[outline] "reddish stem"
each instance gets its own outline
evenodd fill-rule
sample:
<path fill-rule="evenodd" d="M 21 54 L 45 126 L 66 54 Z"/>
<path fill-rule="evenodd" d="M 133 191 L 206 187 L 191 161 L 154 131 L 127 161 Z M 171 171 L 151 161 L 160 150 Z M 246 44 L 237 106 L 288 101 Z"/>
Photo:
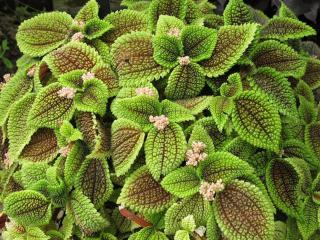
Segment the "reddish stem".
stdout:
<path fill-rule="evenodd" d="M 5 214 L 1 213 L 0 214 L 0 229 L 4 228 L 7 218 L 7 216 Z"/>
<path fill-rule="evenodd" d="M 142 227 L 147 227 L 152 226 L 152 224 L 148 222 L 144 219 L 141 217 L 137 215 L 125 208 L 120 206 L 119 209 L 121 215 L 130 220 L 134 222 Z"/>

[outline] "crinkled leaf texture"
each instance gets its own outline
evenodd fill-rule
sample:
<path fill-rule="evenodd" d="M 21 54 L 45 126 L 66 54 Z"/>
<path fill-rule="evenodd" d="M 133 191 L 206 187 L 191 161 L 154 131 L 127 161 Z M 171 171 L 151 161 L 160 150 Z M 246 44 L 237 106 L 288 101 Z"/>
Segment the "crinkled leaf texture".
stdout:
<path fill-rule="evenodd" d="M 233 121 L 235 130 L 237 131 L 240 137 L 247 141 L 255 146 L 275 151 L 279 151 L 280 136 L 281 128 L 281 124 L 280 117 L 276 109 L 264 96 L 252 91 L 247 91 L 249 92 L 244 92 L 235 98 L 235 106 L 234 110 L 232 114 L 232 121 Z"/>
<path fill-rule="evenodd" d="M 320 60 L 312 58 L 311 58 L 307 61 L 307 65 L 306 70 L 302 78 L 312 89 L 313 90 L 314 90 L 320 87 Z"/>
<path fill-rule="evenodd" d="M 24 225 L 29 226 L 37 226 L 44 225 L 48 223 L 51 217 L 51 203 L 47 200 L 45 196 L 38 192 L 31 190 L 24 190 L 22 191 L 14 192 L 7 197 L 4 201 L 4 211 L 12 218 L 17 222 Z"/>
<path fill-rule="evenodd" d="M 58 83 L 54 83 L 42 89 L 38 94 L 33 104 L 28 117 L 28 122 L 33 126 L 38 127 L 42 127 L 57 128 L 62 125 L 64 120 L 69 120 L 72 118 L 74 110 L 74 103 L 73 99 L 66 98 L 60 96 L 58 92 L 62 89 L 62 85 Z"/>
<path fill-rule="evenodd" d="M 206 75 L 210 77 L 216 77 L 222 75 L 227 71 L 237 62 L 253 40 L 256 32 L 257 26 L 256 24 L 245 24 L 237 26 L 235 25 L 225 26 L 221 27 L 218 32 L 216 45 L 210 58 L 202 61 L 200 63 L 202 66 Z"/>
<path fill-rule="evenodd" d="M 210 107 L 210 111 L 215 122 L 220 132 L 222 132 L 223 129 L 227 123 L 228 120 L 234 107 L 234 103 L 233 102 L 230 98 L 222 96 L 217 96 L 212 99 Z"/>
<path fill-rule="evenodd" d="M 307 126 L 305 130 L 305 143 L 307 147 L 311 152 L 316 157 L 318 161 L 317 162 L 319 166 L 320 154 L 320 122 L 316 122 L 318 123 L 312 123 Z"/>
<path fill-rule="evenodd" d="M 253 22 L 254 17 L 252 11 L 251 12 L 249 6 L 244 3 L 243 0 L 230 0 L 226 6 L 224 11 L 223 14 L 225 25 L 240 25 L 246 23 Z"/>
<path fill-rule="evenodd" d="M 118 204 L 122 204 L 134 210 L 145 213 L 157 213 L 169 207 L 174 202 L 174 197 L 168 192 L 154 179 L 149 171 L 146 166 L 143 166 L 130 175 L 126 180 L 125 184 L 117 201 Z"/>
<path fill-rule="evenodd" d="M 68 14 L 64 12 L 51 12 L 49 13 L 43 13 L 36 16 L 30 19 L 25 21 L 19 26 L 16 38 L 17 39 L 17 43 L 21 51 L 25 54 L 33 57 L 37 57 L 42 56 L 57 48 L 67 41 L 65 40 L 68 38 L 70 29 L 72 24 L 72 17 Z"/>
<path fill-rule="evenodd" d="M 125 174 L 129 170 L 131 166 L 134 162 L 137 157 L 139 152 L 143 145 L 144 141 L 145 134 L 139 125 L 132 121 L 124 119 L 119 119 L 114 121 L 112 126 L 111 148 L 113 165 L 115 169 L 116 175 L 119 176 Z"/>
<path fill-rule="evenodd" d="M 212 98 L 211 96 L 200 96 L 198 97 L 183 99 L 176 100 L 175 102 L 190 110 L 191 112 L 191 114 L 196 115 L 208 108 Z"/>
<path fill-rule="evenodd" d="M 179 123 L 177 122 L 191 121 L 195 119 L 196 118 L 192 115 L 191 111 L 178 104 L 173 102 L 166 99 L 161 102 L 162 111 L 161 113 L 168 117 L 171 122 L 174 122 Z"/>
<path fill-rule="evenodd" d="M 218 225 L 223 233 L 227 238 L 232 240 L 245 239 L 257 239 L 266 240 L 273 239 L 274 233 L 274 222 L 272 209 L 272 205 L 260 190 L 259 188 L 247 182 L 236 180 L 234 180 L 226 186 L 226 187 L 220 194 L 219 192 L 213 205 L 214 206 L 214 210 Z"/>
<path fill-rule="evenodd" d="M 152 128 L 148 134 L 145 144 L 146 165 L 147 165 L 153 177 L 157 180 L 159 180 L 161 176 L 165 176 L 180 165 L 184 159 L 185 155 L 186 147 L 186 140 L 182 128 L 178 124 L 174 123 L 170 123 L 164 130 L 157 130 L 156 128 Z"/>
<path fill-rule="evenodd" d="M 75 17 L 75 20 L 80 21 L 86 22 L 90 20 L 91 19 L 98 17 L 99 6 L 98 5 L 96 0 L 89 0 L 79 11 Z"/>
<path fill-rule="evenodd" d="M 97 18 L 96 18 L 89 20 L 85 25 L 83 31 L 85 37 L 91 40 L 102 36 L 102 35 L 108 31 L 113 27 L 109 22 L 101 20 Z"/>

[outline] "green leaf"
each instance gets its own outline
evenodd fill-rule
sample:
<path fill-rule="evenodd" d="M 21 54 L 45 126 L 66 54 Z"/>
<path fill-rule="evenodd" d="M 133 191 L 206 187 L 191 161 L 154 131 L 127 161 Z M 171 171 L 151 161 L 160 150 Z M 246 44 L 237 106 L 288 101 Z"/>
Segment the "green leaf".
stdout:
<path fill-rule="evenodd" d="M 217 31 L 213 29 L 208 28 L 201 26 L 191 25 L 186 27 L 182 30 L 181 39 L 183 44 L 184 54 L 185 56 L 189 56 L 192 60 L 192 61 L 197 62 L 211 57 L 213 50 L 216 44 L 217 38 Z"/>
<path fill-rule="evenodd" d="M 210 107 L 210 111 L 215 122 L 220 132 L 222 132 L 222 131 L 225 126 L 234 107 L 234 103 L 233 103 L 232 99 L 229 98 L 224 96 L 217 96 L 213 98 Z"/>
<path fill-rule="evenodd" d="M 59 130 L 59 132 L 62 136 L 66 138 L 67 142 L 74 142 L 78 140 L 82 140 L 83 138 L 82 134 L 78 129 L 74 128 L 72 124 L 70 122 L 66 121 L 64 121 Z"/>
<path fill-rule="evenodd" d="M 299 99 L 300 105 L 298 109 L 298 112 L 301 120 L 305 122 L 307 124 L 309 124 L 317 120 L 317 110 L 312 102 L 310 102 L 305 98 L 303 96 L 299 96 Z"/>
<path fill-rule="evenodd" d="M 184 160 L 186 148 L 186 140 L 182 129 L 179 125 L 175 123 L 170 123 L 165 129 L 160 131 L 153 127 L 149 132 L 146 140 L 145 145 L 146 164 L 152 175 L 156 180 L 159 180 L 161 176 L 165 176 L 166 175 L 178 167 L 182 162 Z"/>
<path fill-rule="evenodd" d="M 163 15 L 173 16 L 179 19 L 183 20 L 186 14 L 187 6 L 187 0 L 154 0 L 156 1 L 152 1 L 148 10 L 148 16 L 150 23 L 151 28 L 155 30 L 157 22 L 160 16 Z"/>
<path fill-rule="evenodd" d="M 16 73 L 4 87 L 2 88 L 0 96 L 0 126 L 4 125 L 7 119 L 10 110 L 16 101 L 23 97 L 26 93 L 30 92 L 32 88 L 32 81 L 26 77 L 26 70 L 20 70 L 16 72 Z"/>
<path fill-rule="evenodd" d="M 289 216 L 300 218 L 301 216 L 301 203 L 299 202 L 301 197 L 302 177 L 302 173 L 300 169 L 291 164 L 288 160 L 279 159 L 275 159 L 268 163 L 266 174 L 266 181 L 269 193 L 275 205 Z"/>
<path fill-rule="evenodd" d="M 80 69 L 86 70 L 88 71 L 94 67 L 98 63 L 103 61 L 94 48 L 90 47 L 84 43 L 75 41 L 71 41 L 71 42 L 50 53 L 43 58 L 43 61 L 46 62 L 49 68 L 52 72 L 55 77 L 57 77 L 62 74 L 73 70 Z"/>
<path fill-rule="evenodd" d="M 320 129 L 320 122 L 316 122 L 318 123 L 314 123 L 307 125 L 307 126 L 305 130 L 305 143 L 306 145 L 308 150 L 312 153 L 313 153 L 317 160 L 317 166 L 319 165 L 320 157 L 320 137 L 319 133 Z"/>
<path fill-rule="evenodd" d="M 267 101 L 263 95 L 260 95 L 252 91 L 242 93 L 235 98 L 235 106 L 234 110 L 232 114 L 232 121 L 233 121 L 235 130 L 238 132 L 239 136 L 253 145 L 259 147 L 267 149 L 274 151 L 278 151 L 279 147 L 281 127 L 281 123 L 279 115 L 276 108 L 271 103 Z"/>
<path fill-rule="evenodd" d="M 139 125 L 129 120 L 123 119 L 119 119 L 114 121 L 112 125 L 111 152 L 112 150 L 112 160 L 116 175 L 120 176 L 126 173 L 130 168 L 134 162 L 137 157 L 139 152 L 143 145 L 144 141 L 145 135 L 143 131 Z"/>
<path fill-rule="evenodd" d="M 284 76 L 291 76 L 297 78 L 302 77 L 305 71 L 306 65 L 306 61 L 296 52 L 292 48 L 285 44 L 274 40 L 267 40 L 256 45 L 250 56 L 253 62 L 255 63 L 256 67 L 270 67 L 284 74 Z"/>
<path fill-rule="evenodd" d="M 120 84 L 123 86 L 136 86 L 143 83 L 157 79 L 164 76 L 168 73 L 168 69 L 164 68 L 155 61 L 153 57 L 153 53 L 152 40 L 153 38 L 151 34 L 147 32 L 132 32 L 132 33 L 123 35 L 117 39 L 114 43 L 111 48 L 111 53 L 113 57 L 114 61 L 114 65 L 115 69 L 119 76 Z"/>
<path fill-rule="evenodd" d="M 46 199 L 44 195 L 35 191 L 29 190 L 23 190 L 25 191 L 20 191 L 12 193 L 9 196 L 5 198 L 4 203 L 4 211 L 13 219 L 17 222 L 23 225 L 30 226 L 37 226 L 44 225 L 48 223 L 51 216 L 51 206 L 50 202 Z"/>
<path fill-rule="evenodd" d="M 300 80 L 297 85 L 295 89 L 295 92 L 298 96 L 302 96 L 307 100 L 312 103 L 316 102 L 315 101 L 315 98 L 311 88 L 310 87 L 307 83 L 301 80 Z"/>
<path fill-rule="evenodd" d="M 79 11 L 75 17 L 75 20 L 80 21 L 86 22 L 90 20 L 91 19 L 98 17 L 99 6 L 98 5 L 96 1 L 97 0 L 89 0 Z"/>
<path fill-rule="evenodd" d="M 83 233 L 87 235 L 91 235 L 92 233 L 97 232 L 101 230 L 109 225 L 109 222 L 100 215 L 94 207 L 94 206 L 86 196 L 84 196 L 81 192 L 76 190 L 72 192 L 71 197 L 70 208 L 75 221 L 76 225 L 78 225 Z"/>
<path fill-rule="evenodd" d="M 247 4 L 244 3 L 243 0 L 230 0 L 226 6 L 224 11 L 223 13 L 225 25 L 240 25 L 246 23 L 253 22 L 254 16 L 253 18 L 253 14 Z"/>
<path fill-rule="evenodd" d="M 20 51 L 25 54 L 34 57 L 39 57 L 44 55 L 59 47 L 65 42 L 68 37 L 69 33 L 72 23 L 72 17 L 68 14 L 64 12 L 52 12 L 48 13 L 43 13 L 36 16 L 30 19 L 25 21 L 19 26 L 16 38 Z"/>
<path fill-rule="evenodd" d="M 95 158 L 87 157 L 82 164 L 78 172 L 75 184 L 76 189 L 80 190 L 85 196 L 89 198 L 92 203 L 96 206 L 101 206 L 110 196 L 112 192 L 113 188 L 112 183 L 110 177 L 108 166 L 106 161 L 101 159 Z"/>
<path fill-rule="evenodd" d="M 242 82 L 241 77 L 239 73 L 234 73 L 230 75 L 229 75 L 227 79 L 227 82 L 223 83 L 220 87 L 220 90 L 221 96 L 230 97 L 236 96 L 236 95 L 240 94 L 243 90 Z"/>
<path fill-rule="evenodd" d="M 281 0 L 281 4 L 279 10 L 279 17 L 288 17 L 293 19 L 297 19 L 297 17 L 293 11 L 282 1 Z"/>
<path fill-rule="evenodd" d="M 315 58 L 311 58 L 307 61 L 307 65 L 306 70 L 303 76 L 302 75 L 302 80 L 303 80 L 310 86 L 312 90 L 314 90 L 320 87 L 320 60 L 314 59 Z"/>
<path fill-rule="evenodd" d="M 254 174 L 254 169 L 246 162 L 237 157 L 230 153 L 226 152 L 216 152 L 209 155 L 208 159 L 204 160 L 205 161 L 200 162 L 200 166 L 198 170 L 199 175 L 207 182 L 217 182 L 220 178 L 225 184 L 237 178 L 243 177 L 249 175 Z"/>
<path fill-rule="evenodd" d="M 191 121 L 195 119 L 190 110 L 189 110 L 178 104 L 170 101 L 166 99 L 161 102 L 162 112 L 165 116 L 169 118 L 170 122 L 178 122 Z"/>
<path fill-rule="evenodd" d="M 188 148 L 192 148 L 192 143 L 198 141 L 199 141 L 205 144 L 206 146 L 204 150 L 204 152 L 208 155 L 214 152 L 215 148 L 212 140 L 209 134 L 203 126 L 199 124 L 194 126 L 188 142 Z"/>
<path fill-rule="evenodd" d="M 109 22 L 98 19 L 100 18 L 95 18 L 90 20 L 85 24 L 83 31 L 84 35 L 84 36 L 90 40 L 100 37 L 105 33 L 111 29 L 113 27 Z"/>
<path fill-rule="evenodd" d="M 77 92 L 75 96 L 75 106 L 77 110 L 91 112 L 96 113 L 103 117 L 106 111 L 106 107 L 108 96 L 109 98 L 108 89 L 104 83 L 98 79 L 94 78 L 95 79 L 89 79 L 85 81 L 84 80 L 83 88 L 83 92 Z"/>
<path fill-rule="evenodd" d="M 112 12 L 105 17 L 104 20 L 112 24 L 113 28 L 104 36 L 101 38 L 104 40 L 108 43 L 112 43 L 119 37 L 127 33 L 129 33 L 135 31 L 147 31 L 148 29 L 148 20 L 146 15 L 142 12 L 135 11 L 127 9 L 123 9 L 125 10 L 115 11 L 117 12 Z"/>
<path fill-rule="evenodd" d="M 38 94 L 33 104 L 28 117 L 28 121 L 31 126 L 40 127 L 59 128 L 57 127 L 61 126 L 64 120 L 71 120 L 74 110 L 74 106 L 73 99 L 62 97 L 59 96 L 59 91 L 63 87 L 58 83 L 54 83 L 42 89 Z"/>
<path fill-rule="evenodd" d="M 161 184 L 165 190 L 176 196 L 180 198 L 184 198 L 192 195 L 198 192 L 199 191 L 200 183 L 200 179 L 197 175 L 197 171 L 192 167 L 184 167 L 176 170 L 168 174 L 161 182 Z"/>
<path fill-rule="evenodd" d="M 262 92 L 266 94 L 273 103 L 277 105 L 280 113 L 292 116 L 297 116 L 296 102 L 293 91 L 291 87 L 290 83 L 283 75 L 272 68 L 266 67 L 257 68 L 257 72 L 253 76 L 253 82 L 254 90 Z"/>
<path fill-rule="evenodd" d="M 181 41 L 177 38 L 173 36 L 167 35 L 158 35 L 153 38 L 154 60 L 159 64 L 166 68 L 171 68 L 175 67 L 178 63 L 178 57 L 182 55 L 183 51 L 183 46 Z"/>
<path fill-rule="evenodd" d="M 197 226 L 205 226 L 208 218 L 211 212 L 211 207 L 208 201 L 205 201 L 200 194 L 196 194 L 192 196 L 184 199 L 180 202 L 172 204 L 172 205 L 167 211 L 165 217 L 165 234 L 173 234 L 181 228 L 180 224 L 182 219 L 183 219 L 189 215 L 193 216 Z"/>
<path fill-rule="evenodd" d="M 184 26 L 184 25 L 183 21 L 173 16 L 164 15 L 160 15 L 158 21 L 156 25 L 156 35 L 170 35 L 170 31 L 174 29 L 175 30 L 179 30 L 178 33 L 180 33 Z"/>
<path fill-rule="evenodd" d="M 224 26 L 219 29 L 217 39 L 216 45 L 210 58 L 200 62 L 200 64 L 203 68 L 206 76 L 212 77 L 216 77 L 222 75 L 226 72 L 237 62 L 253 40 L 256 32 L 257 26 L 256 24 L 246 24 L 237 26 L 236 25 Z"/>
<path fill-rule="evenodd" d="M 114 96 L 118 93 L 119 89 L 119 82 L 118 77 L 111 67 L 111 66 L 108 65 L 103 63 L 97 63 L 99 64 L 95 65 L 91 72 L 94 73 L 95 77 L 102 81 L 108 88 L 109 93 L 110 97 Z"/>
<path fill-rule="evenodd" d="M 190 240 L 190 239 L 188 231 L 184 230 L 179 230 L 175 233 L 174 240 Z"/>
<path fill-rule="evenodd" d="M 165 90 L 165 93 L 168 98 L 176 100 L 177 99 L 183 99 L 187 98 L 196 97 L 201 91 L 205 85 L 205 77 L 202 69 L 197 63 L 191 63 L 187 65 L 177 65 L 171 73 L 168 80 L 167 86 Z"/>
<path fill-rule="evenodd" d="M 146 166 L 143 166 L 130 175 L 126 180 L 125 184 L 117 201 L 118 204 L 122 204 L 129 207 L 134 210 L 144 213 L 156 213 L 161 211 L 167 208 L 172 204 L 174 199 L 172 195 L 163 189 L 161 185 L 153 178 L 151 174 L 148 170 Z"/>
<path fill-rule="evenodd" d="M 261 34 L 261 38 L 266 39 L 277 39 L 283 41 L 285 41 L 289 39 L 299 39 L 308 36 L 312 35 L 316 35 L 316 31 L 314 29 L 303 22 L 296 19 L 291 18 L 287 17 L 279 17 L 275 16 L 262 28 L 260 34 Z"/>
<path fill-rule="evenodd" d="M 62 86 L 67 87 L 73 88 L 79 90 L 81 90 L 83 86 L 83 82 L 82 77 L 86 72 L 86 70 L 85 70 L 78 69 L 74 70 L 61 74 L 58 79 L 59 83 L 61 83 Z"/>
<path fill-rule="evenodd" d="M 181 227 L 185 230 L 191 233 L 195 231 L 196 227 L 195 221 L 193 216 L 191 215 L 188 216 L 183 219 L 182 219 L 181 223 Z"/>
<path fill-rule="evenodd" d="M 141 125 L 146 132 L 152 126 L 149 120 L 149 116 L 156 116 L 160 115 L 160 111 L 161 107 L 160 103 L 155 98 L 141 95 L 136 97 L 124 99 L 119 99 L 113 102 L 111 109 L 112 113 L 118 118 L 125 118 L 129 120 L 133 121 Z"/>
<path fill-rule="evenodd" d="M 176 100 L 175 102 L 190 110 L 193 115 L 196 115 L 204 111 L 209 105 L 211 101 L 212 97 L 210 96 L 200 96 L 198 97 L 183 99 Z"/>
<path fill-rule="evenodd" d="M 221 230 L 228 239 L 260 239 L 266 240 L 273 239 L 274 233 L 274 222 L 272 209 L 272 205 L 260 190 L 259 188 L 247 182 L 236 180 L 227 185 L 223 192 L 218 193 L 215 201 L 213 205 L 216 219 Z"/>
<path fill-rule="evenodd" d="M 26 189 L 32 189 L 33 187 L 39 180 L 46 179 L 46 171 L 49 167 L 49 165 L 45 163 L 25 163 L 27 164 L 23 164 L 21 170 L 21 182 Z"/>
<path fill-rule="evenodd" d="M 54 130 L 47 128 L 39 128 L 36 132 L 28 136 L 28 141 L 24 142 L 26 143 L 23 148 L 18 154 L 18 158 L 20 161 L 39 162 L 49 162 L 53 160 L 57 156 L 59 149 L 58 144 L 58 140 Z"/>

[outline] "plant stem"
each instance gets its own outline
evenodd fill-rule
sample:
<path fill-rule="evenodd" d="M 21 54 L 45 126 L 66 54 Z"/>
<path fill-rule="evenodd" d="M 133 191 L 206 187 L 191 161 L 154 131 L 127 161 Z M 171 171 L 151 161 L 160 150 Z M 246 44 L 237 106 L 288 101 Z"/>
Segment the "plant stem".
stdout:
<path fill-rule="evenodd" d="M 119 210 L 121 215 L 130 220 L 134 222 L 142 227 L 147 227 L 152 226 L 152 224 L 146 221 L 146 220 L 130 211 L 127 209 L 121 206 L 119 206 Z"/>

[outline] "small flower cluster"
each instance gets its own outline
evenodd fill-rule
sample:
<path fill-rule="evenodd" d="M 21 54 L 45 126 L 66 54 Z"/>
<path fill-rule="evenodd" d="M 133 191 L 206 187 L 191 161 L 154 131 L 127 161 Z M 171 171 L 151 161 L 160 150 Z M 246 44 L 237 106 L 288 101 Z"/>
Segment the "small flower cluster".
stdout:
<path fill-rule="evenodd" d="M 91 72 L 88 72 L 84 74 L 81 76 L 82 81 L 83 80 L 84 81 L 89 80 L 95 78 L 95 74 Z"/>
<path fill-rule="evenodd" d="M 84 39 L 84 35 L 80 32 L 77 32 L 73 34 L 71 38 L 72 41 L 82 41 Z"/>
<path fill-rule="evenodd" d="M 225 187 L 221 179 L 220 179 L 215 182 L 216 183 L 203 182 L 200 187 L 199 191 L 200 193 L 204 198 L 205 199 L 209 201 L 213 201 L 215 198 L 215 194 L 218 192 L 222 191 L 224 188 Z"/>
<path fill-rule="evenodd" d="M 136 90 L 135 91 L 138 96 L 143 95 L 149 96 L 151 97 L 155 96 L 154 92 L 148 87 L 139 87 L 141 88 L 136 88 Z"/>
<path fill-rule="evenodd" d="M 191 61 L 189 56 L 182 56 L 184 57 L 179 57 L 178 60 L 179 64 L 183 66 L 190 64 Z"/>
<path fill-rule="evenodd" d="M 34 77 L 36 69 L 36 66 L 34 65 L 28 70 L 27 75 L 27 76 L 31 78 Z"/>
<path fill-rule="evenodd" d="M 73 99 L 75 95 L 76 91 L 75 89 L 67 87 L 63 87 L 62 89 L 58 91 L 59 98 L 60 97 L 61 97 L 69 99 Z"/>
<path fill-rule="evenodd" d="M 164 130 L 169 124 L 169 120 L 165 115 L 162 115 L 158 116 L 150 116 L 149 119 L 150 122 L 153 123 L 156 128 L 161 131 L 162 130 Z"/>
<path fill-rule="evenodd" d="M 13 163 L 13 161 L 9 158 L 9 154 L 7 153 L 5 153 L 3 162 L 4 164 L 5 169 L 9 169 Z"/>
<path fill-rule="evenodd" d="M 206 146 L 203 142 L 197 141 L 196 141 L 192 143 L 192 149 L 187 150 L 186 155 L 186 161 L 187 159 L 186 165 L 197 166 L 199 162 L 200 161 L 204 160 L 207 158 L 207 154 L 203 151 L 205 150 Z"/>
<path fill-rule="evenodd" d="M 168 33 L 168 35 L 178 38 L 180 37 L 181 33 L 180 29 L 176 27 L 172 27 L 174 28 L 170 28 L 167 33 Z"/>

